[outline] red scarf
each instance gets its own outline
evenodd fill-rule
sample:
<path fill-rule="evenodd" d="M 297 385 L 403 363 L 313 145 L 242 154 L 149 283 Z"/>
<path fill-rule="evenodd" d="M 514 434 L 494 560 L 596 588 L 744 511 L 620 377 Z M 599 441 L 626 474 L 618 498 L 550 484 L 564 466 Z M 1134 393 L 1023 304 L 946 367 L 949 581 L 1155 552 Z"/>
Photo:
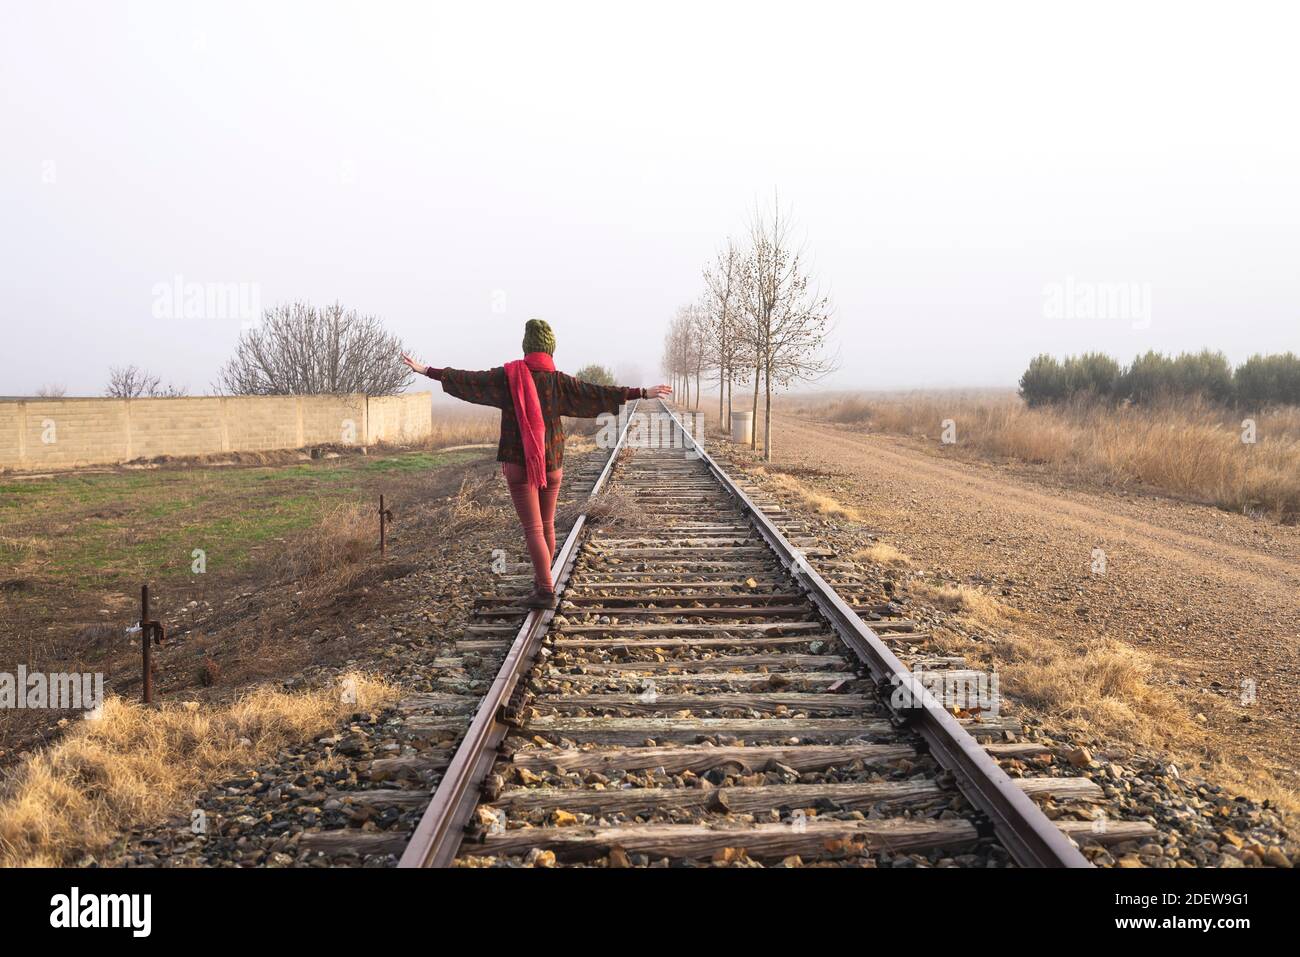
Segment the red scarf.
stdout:
<path fill-rule="evenodd" d="M 532 352 L 526 354 L 523 359 L 505 363 L 504 369 L 523 441 L 528 483 L 540 489 L 547 488 L 545 452 L 545 423 L 535 384 L 531 372 L 536 371 L 555 372 L 555 366 L 551 355 L 544 352 Z"/>

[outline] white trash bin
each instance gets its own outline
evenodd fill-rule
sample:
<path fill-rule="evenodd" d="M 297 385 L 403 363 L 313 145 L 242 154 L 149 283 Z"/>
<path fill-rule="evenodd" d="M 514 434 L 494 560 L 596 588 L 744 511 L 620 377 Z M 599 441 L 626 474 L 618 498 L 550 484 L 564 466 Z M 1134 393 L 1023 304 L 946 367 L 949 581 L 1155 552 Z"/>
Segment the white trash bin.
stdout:
<path fill-rule="evenodd" d="M 731 438 L 734 443 L 747 445 L 751 443 L 753 434 L 753 411 L 732 411 L 731 416 L 732 431 Z"/>

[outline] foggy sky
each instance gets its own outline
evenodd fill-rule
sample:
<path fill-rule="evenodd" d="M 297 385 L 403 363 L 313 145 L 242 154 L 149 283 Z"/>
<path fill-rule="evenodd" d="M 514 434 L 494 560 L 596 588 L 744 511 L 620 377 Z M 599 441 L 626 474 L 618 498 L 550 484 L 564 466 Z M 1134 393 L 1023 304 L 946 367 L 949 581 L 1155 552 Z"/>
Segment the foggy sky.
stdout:
<path fill-rule="evenodd" d="M 603 361 L 635 385 L 657 382 L 663 330 L 675 307 L 700 293 L 700 270 L 718 244 L 779 188 L 834 305 L 841 367 L 825 386 L 874 388 L 1013 384 L 1032 354 L 1100 349 L 1126 359 L 1141 351 L 1221 348 L 1236 362 L 1255 352 L 1300 348 L 1300 153 L 1294 102 L 1300 71 L 1285 5 L 892 4 L 858 12 L 844 4 L 628 5 L 361 3 L 9 3 L 0 30 L 0 320 L 5 335 L 0 394 L 28 394 L 47 382 L 98 395 L 112 366 L 133 362 L 197 393 L 206 393 L 239 335 L 239 316 L 166 314 L 157 302 L 160 283 L 243 284 L 265 306 L 298 298 L 376 313 L 430 364 L 482 369 L 517 356 L 524 319 L 540 315 L 555 326 L 561 369 Z M 1100 294 L 1130 289 L 1149 306 L 1138 316 L 1048 306 L 1066 286 Z"/>

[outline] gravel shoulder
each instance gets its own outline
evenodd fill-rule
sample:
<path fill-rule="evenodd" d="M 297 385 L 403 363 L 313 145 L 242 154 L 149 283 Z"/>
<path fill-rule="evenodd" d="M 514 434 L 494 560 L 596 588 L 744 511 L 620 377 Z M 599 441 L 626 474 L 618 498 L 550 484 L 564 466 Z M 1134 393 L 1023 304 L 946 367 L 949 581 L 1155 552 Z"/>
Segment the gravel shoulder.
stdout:
<path fill-rule="evenodd" d="M 1060 639 L 1115 638 L 1145 653 L 1155 671 L 1153 680 L 1168 688 L 1202 732 L 1183 743 L 1208 768 L 1225 764 L 1261 795 L 1294 799 L 1300 778 L 1300 744 L 1292 733 L 1294 718 L 1288 693 L 1300 675 L 1300 530 L 1167 498 L 1076 486 L 1062 478 L 1023 467 L 966 461 L 920 442 L 780 416 L 773 419 L 776 460 L 827 473 L 807 483 L 854 507 L 882 539 L 945 579 L 979 586 L 1018 612 L 1017 626 Z M 1093 572 L 1094 548 L 1105 552 L 1105 573 Z"/>

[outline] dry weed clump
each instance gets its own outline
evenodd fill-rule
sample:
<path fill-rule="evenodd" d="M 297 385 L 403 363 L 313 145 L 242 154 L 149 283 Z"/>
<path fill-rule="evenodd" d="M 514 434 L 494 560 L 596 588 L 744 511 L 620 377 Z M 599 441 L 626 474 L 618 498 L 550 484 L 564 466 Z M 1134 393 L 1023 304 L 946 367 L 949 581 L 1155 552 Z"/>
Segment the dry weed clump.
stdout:
<path fill-rule="evenodd" d="M 993 627 L 1003 624 L 1015 617 L 1015 611 L 977 588 L 963 584 L 951 585 L 943 584 L 935 585 L 920 579 L 913 579 L 907 583 L 908 594 L 953 614 L 964 616 L 977 624 Z"/>
<path fill-rule="evenodd" d="M 17 565 L 43 557 L 49 553 L 50 545 L 48 541 L 34 536 L 0 536 L 0 558 L 8 564 Z"/>
<path fill-rule="evenodd" d="M 614 486 L 605 490 L 595 500 L 579 499 L 569 502 L 557 508 L 555 521 L 557 527 L 570 527 L 579 515 L 585 511 L 590 522 L 611 526 L 631 522 L 636 515 L 639 506 L 633 493 L 625 488 Z"/>
<path fill-rule="evenodd" d="M 297 536 L 286 546 L 283 561 L 289 577 L 297 581 L 304 594 L 313 599 L 327 597 L 345 590 L 356 583 L 368 569 L 368 562 L 378 550 L 378 518 L 374 510 L 359 504 L 339 504 L 328 510 L 314 526 Z"/>
<path fill-rule="evenodd" d="M 893 546 L 883 542 L 877 542 L 866 548 L 861 549 L 850 556 L 852 561 L 866 561 L 889 568 L 903 568 L 910 567 L 913 563 L 909 557 Z"/>
<path fill-rule="evenodd" d="M 233 772 L 269 759 L 281 749 L 314 736 L 353 712 L 380 707 L 397 696 L 397 688 L 365 674 L 348 674 L 340 686 L 293 694 L 267 688 L 256 689 L 226 705 L 200 707 L 196 702 L 169 703 L 156 710 L 114 697 L 105 702 L 100 719 L 79 721 L 60 739 L 12 770 L 0 787 L 0 866 L 46 866 L 75 863 L 83 854 L 101 852 L 124 829 L 181 809 L 199 789 Z"/>
<path fill-rule="evenodd" d="M 422 524 L 427 524 L 438 530 L 440 536 L 447 540 L 455 539 L 490 525 L 500 517 L 501 511 L 491 500 L 500 481 L 494 474 L 483 477 L 468 476 L 463 479 L 457 492 L 443 501 L 421 506 L 417 509 Z"/>
<path fill-rule="evenodd" d="M 1203 734 L 1171 695 L 1152 683 L 1153 667 L 1143 653 L 1116 640 L 1104 638 L 1075 643 L 1016 633 L 999 644 L 997 653 L 1006 692 L 1043 715 L 1067 724 L 1151 746 L 1192 746 Z"/>
<path fill-rule="evenodd" d="M 920 580 L 908 581 L 907 593 L 991 634 L 991 639 L 979 643 L 978 650 L 990 660 L 984 662 L 998 671 L 1001 690 L 1045 718 L 1071 728 L 1118 736 L 1142 745 L 1194 747 L 1203 734 L 1172 696 L 1154 683 L 1152 663 L 1143 653 L 1111 638 L 1076 640 L 1043 637 L 1032 632 L 1022 615 L 978 589 L 967 585 L 936 585 Z M 947 636 L 944 642 L 945 652 L 971 654 L 971 646 Z"/>
<path fill-rule="evenodd" d="M 767 468 L 761 467 L 753 469 L 753 475 L 765 477 L 771 486 L 794 497 L 807 508 L 817 514 L 830 517 L 837 517 L 854 522 L 862 523 L 862 516 L 856 509 L 840 502 L 831 496 L 813 488 L 792 475 Z"/>

